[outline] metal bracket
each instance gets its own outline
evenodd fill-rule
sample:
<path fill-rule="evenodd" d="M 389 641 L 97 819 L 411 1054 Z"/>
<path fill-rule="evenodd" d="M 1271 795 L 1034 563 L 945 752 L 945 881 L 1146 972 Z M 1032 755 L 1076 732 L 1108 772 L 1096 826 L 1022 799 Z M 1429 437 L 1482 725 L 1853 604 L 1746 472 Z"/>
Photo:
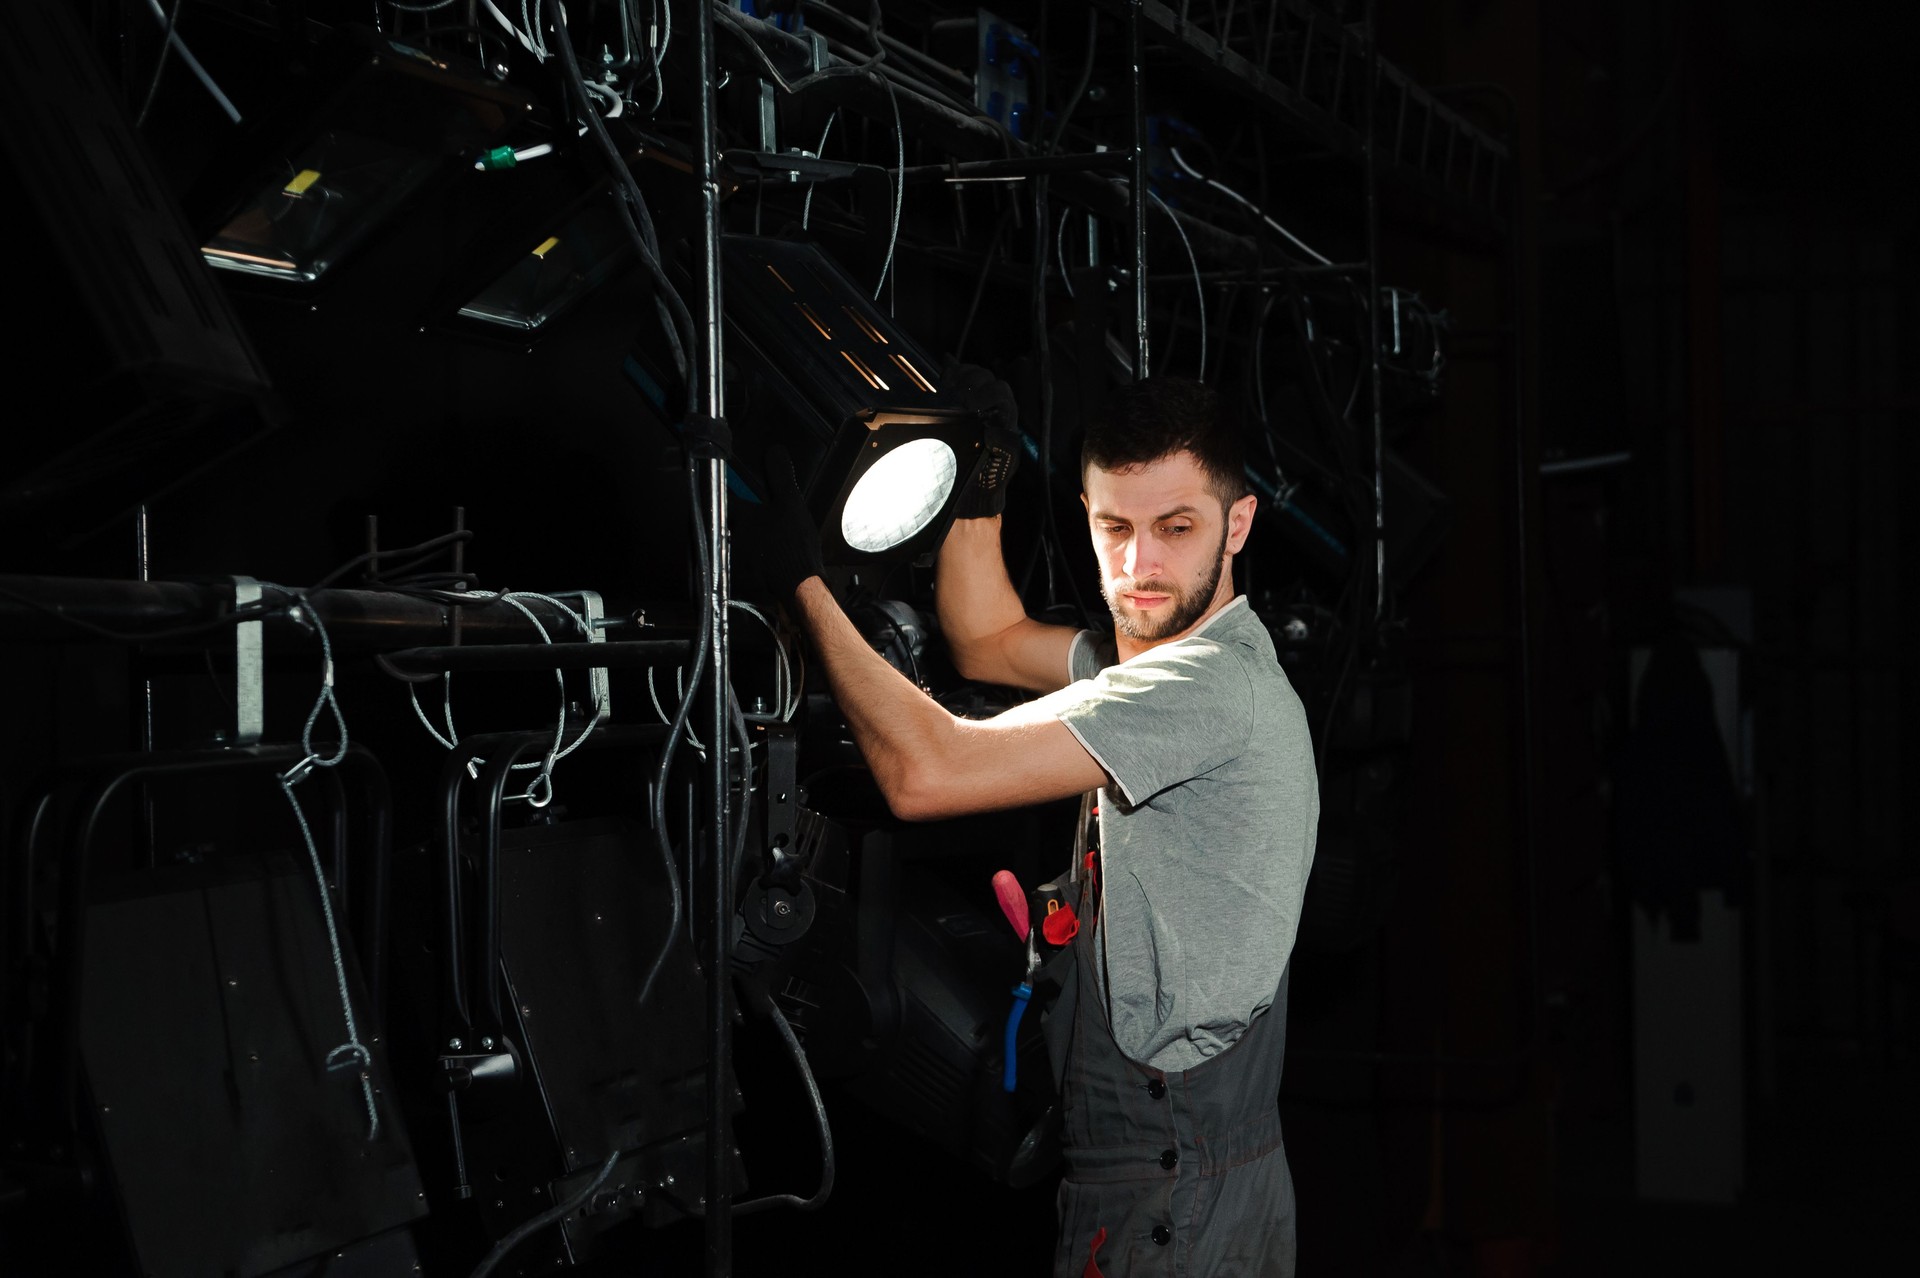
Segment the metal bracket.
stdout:
<path fill-rule="evenodd" d="M 759 149 L 763 152 L 777 152 L 777 119 L 775 86 L 762 79 L 758 84 L 758 127 Z"/>
<path fill-rule="evenodd" d="M 776 868 L 785 860 L 794 857 L 793 845 L 796 829 L 796 815 L 800 802 L 797 781 L 797 734 L 790 724 L 777 722 L 765 724 L 766 770 L 763 791 L 766 803 L 763 833 L 767 868 Z"/>
<path fill-rule="evenodd" d="M 241 747 L 257 745 L 262 739 L 264 727 L 264 676 L 263 619 L 252 619 L 235 625 L 235 682 L 233 702 L 234 720 L 230 746 Z M 234 576 L 234 605 L 235 610 L 261 602 L 262 591 L 258 581 L 248 576 Z"/>
<path fill-rule="evenodd" d="M 553 597 L 562 600 L 578 600 L 581 614 L 587 623 L 589 643 L 607 643 L 607 621 L 603 597 L 599 592 L 591 590 L 553 592 Z M 589 671 L 589 681 L 593 705 L 598 706 L 600 718 L 611 721 L 612 709 L 610 691 L 611 683 L 609 669 L 597 666 Z"/>

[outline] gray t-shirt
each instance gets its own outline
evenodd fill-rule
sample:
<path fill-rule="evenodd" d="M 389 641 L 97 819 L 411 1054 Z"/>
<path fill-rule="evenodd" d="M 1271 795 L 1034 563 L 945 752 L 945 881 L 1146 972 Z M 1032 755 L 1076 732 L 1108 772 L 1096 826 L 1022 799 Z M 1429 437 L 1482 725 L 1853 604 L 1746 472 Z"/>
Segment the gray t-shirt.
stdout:
<path fill-rule="evenodd" d="M 1270 635 L 1241 596 L 1206 621 L 1199 632 L 1114 665 L 1111 647 L 1085 631 L 1071 647 L 1070 684 L 1037 702 L 1070 729 L 1111 778 L 1098 793 L 1102 902 L 1098 936 L 1107 970 L 1092 975 L 1106 991 L 1114 1039 L 1131 1059 L 1168 1071 L 1185 1070 L 1230 1047 L 1272 1001 L 1291 952 L 1315 847 L 1319 802 L 1311 740 L 1302 706 L 1279 664 Z"/>

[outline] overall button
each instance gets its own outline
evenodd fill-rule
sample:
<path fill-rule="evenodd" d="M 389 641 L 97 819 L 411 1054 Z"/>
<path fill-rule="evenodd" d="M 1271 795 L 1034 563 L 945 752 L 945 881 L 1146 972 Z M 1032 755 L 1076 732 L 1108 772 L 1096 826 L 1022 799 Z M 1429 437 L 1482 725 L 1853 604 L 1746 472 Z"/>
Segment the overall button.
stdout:
<path fill-rule="evenodd" d="M 1158 1163 L 1164 1169 L 1171 1170 L 1177 1165 L 1178 1159 L 1176 1151 L 1172 1149 L 1166 1149 L 1159 1156 Z"/>
<path fill-rule="evenodd" d="M 1164 1097 L 1167 1089 L 1164 1080 L 1157 1078 L 1151 1080 L 1146 1084 L 1146 1088 L 1151 1098 L 1156 1100 Z"/>
<path fill-rule="evenodd" d="M 1171 1241 L 1172 1235 L 1170 1228 L 1164 1225 L 1155 1225 L 1152 1230 L 1150 1236 L 1155 1244 L 1165 1246 Z"/>

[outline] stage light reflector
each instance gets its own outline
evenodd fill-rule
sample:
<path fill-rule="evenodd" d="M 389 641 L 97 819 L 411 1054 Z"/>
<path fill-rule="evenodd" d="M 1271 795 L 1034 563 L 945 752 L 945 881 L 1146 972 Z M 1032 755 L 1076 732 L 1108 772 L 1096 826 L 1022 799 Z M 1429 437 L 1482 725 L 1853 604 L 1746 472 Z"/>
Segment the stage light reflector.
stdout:
<path fill-rule="evenodd" d="M 907 441 L 884 455 L 856 481 L 841 511 L 841 537 L 850 548 L 867 553 L 879 553 L 893 548 L 922 531 L 940 512 L 952 492 L 958 472 L 958 461 L 952 448 L 940 439 L 922 438 Z"/>
<path fill-rule="evenodd" d="M 973 476 L 981 456 L 982 432 L 978 416 L 940 388 L 936 363 L 916 346 L 840 267 L 814 244 L 730 235 L 722 240 L 729 357 L 758 387 L 759 412 L 734 418 L 736 453 L 750 467 L 769 442 L 787 447 L 821 532 L 823 558 L 829 564 L 853 566 L 874 561 L 928 560 L 944 537 L 962 484 Z"/>

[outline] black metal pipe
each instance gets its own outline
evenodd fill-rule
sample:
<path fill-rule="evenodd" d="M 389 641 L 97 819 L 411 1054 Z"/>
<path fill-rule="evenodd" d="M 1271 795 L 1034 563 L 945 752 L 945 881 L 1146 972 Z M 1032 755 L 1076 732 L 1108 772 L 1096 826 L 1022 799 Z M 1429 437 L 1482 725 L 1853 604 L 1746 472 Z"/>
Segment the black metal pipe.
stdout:
<path fill-rule="evenodd" d="M 1130 0 L 1127 18 L 1132 144 L 1129 209 L 1131 232 L 1136 350 L 1134 374 L 1136 381 L 1149 376 L 1149 346 L 1147 256 L 1147 212 L 1149 197 L 1147 157 L 1147 140 L 1142 27 L 1142 0 Z"/>
<path fill-rule="evenodd" d="M 1008 159 L 974 161 L 910 166 L 902 171 L 908 184 L 942 181 L 950 182 L 989 179 L 1015 179 L 1038 175 L 1105 169 L 1120 171 L 1126 167 L 1129 157 L 1119 151 L 1076 154 L 1032 156 Z"/>
<path fill-rule="evenodd" d="M 214 625 L 233 608 L 234 588 L 231 582 L 207 583 L 0 575 L 0 638 L 31 641 L 69 641 L 90 626 L 111 630 L 131 642 L 152 642 L 155 646 L 193 649 L 222 638 L 217 626 L 198 636 L 148 641 L 146 635 L 201 624 Z M 319 616 L 337 653 L 441 643 L 453 635 L 453 616 L 460 616 L 462 642 L 526 642 L 540 637 L 532 622 L 512 605 L 453 605 L 394 591 L 321 589 L 308 596 L 307 603 Z M 314 646 L 312 631 L 277 611 L 262 617 L 267 640 L 305 649 Z M 522 601 L 551 632 L 570 633 L 574 623 L 565 611 L 535 598 Z M 269 603 L 278 597 L 269 589 Z"/>
<path fill-rule="evenodd" d="M 448 756 L 441 773 L 442 825 L 442 919 L 441 955 L 447 1002 L 452 1014 L 452 1026 L 463 1034 L 472 1029 L 471 1009 L 466 990 L 466 968 L 463 949 L 465 929 L 461 883 L 460 830 L 461 826 L 460 791 L 466 772 L 467 755 L 457 749 Z M 444 1021 L 440 1029 L 450 1028 Z"/>
<path fill-rule="evenodd" d="M 1384 425 L 1382 360 L 1380 355 L 1378 174 L 1376 120 L 1380 60 L 1376 28 L 1376 0 L 1366 0 L 1366 15 L 1364 136 L 1363 140 L 1367 282 L 1368 356 L 1371 438 L 1373 525 L 1374 625 L 1381 625 L 1386 611 L 1386 553 L 1384 499 Z"/>
<path fill-rule="evenodd" d="M 733 1138 L 730 1099 L 733 1000 L 730 973 L 732 885 L 728 832 L 730 710 L 728 505 L 725 461 L 716 455 L 701 460 L 707 490 L 708 592 L 705 601 L 710 642 L 707 787 L 707 979 L 706 1271 L 713 1278 L 729 1278 L 732 1265 Z M 720 196 L 716 178 L 717 146 L 714 112 L 714 14 L 707 0 L 693 0 L 690 27 L 694 35 L 692 156 L 701 214 L 696 256 L 699 322 L 694 351 L 695 411 L 714 421 L 724 419 Z"/>
<path fill-rule="evenodd" d="M 693 646 L 687 637 L 597 643 L 514 643 L 406 648 L 387 655 L 388 662 L 404 672 L 430 674 L 463 672 L 618 669 L 633 669 L 685 664 Z"/>

